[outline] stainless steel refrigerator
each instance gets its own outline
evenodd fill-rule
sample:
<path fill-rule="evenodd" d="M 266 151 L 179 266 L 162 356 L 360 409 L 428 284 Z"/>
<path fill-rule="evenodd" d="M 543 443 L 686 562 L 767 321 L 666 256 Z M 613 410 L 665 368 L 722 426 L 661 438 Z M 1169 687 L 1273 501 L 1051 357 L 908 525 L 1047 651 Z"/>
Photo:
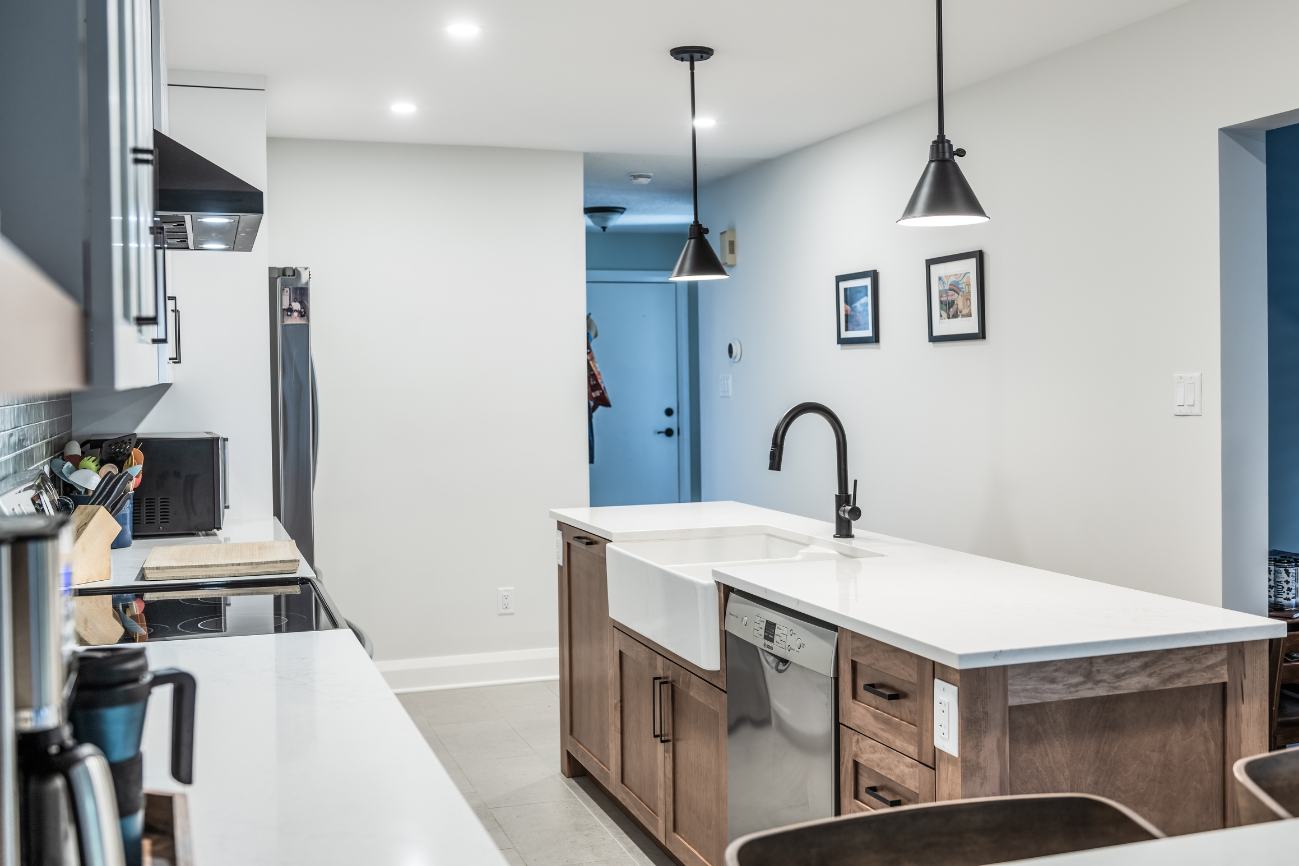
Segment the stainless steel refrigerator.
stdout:
<path fill-rule="evenodd" d="M 273 501 L 274 513 L 294 540 L 307 563 L 315 567 L 313 497 L 319 441 L 316 379 L 311 350 L 310 269 L 303 267 L 270 267 L 269 272 Z"/>

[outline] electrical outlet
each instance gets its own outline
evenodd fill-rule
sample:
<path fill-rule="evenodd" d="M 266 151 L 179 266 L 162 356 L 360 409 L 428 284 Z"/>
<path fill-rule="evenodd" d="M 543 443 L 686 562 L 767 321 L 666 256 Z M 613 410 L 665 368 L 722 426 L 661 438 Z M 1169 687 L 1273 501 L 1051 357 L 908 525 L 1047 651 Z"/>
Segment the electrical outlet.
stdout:
<path fill-rule="evenodd" d="M 954 756 L 959 756 L 959 730 L 958 687 L 936 678 L 935 678 L 934 683 L 934 725 L 933 738 L 935 747 Z"/>
<path fill-rule="evenodd" d="M 499 587 L 497 591 L 497 615 L 513 615 L 515 612 L 515 587 Z"/>

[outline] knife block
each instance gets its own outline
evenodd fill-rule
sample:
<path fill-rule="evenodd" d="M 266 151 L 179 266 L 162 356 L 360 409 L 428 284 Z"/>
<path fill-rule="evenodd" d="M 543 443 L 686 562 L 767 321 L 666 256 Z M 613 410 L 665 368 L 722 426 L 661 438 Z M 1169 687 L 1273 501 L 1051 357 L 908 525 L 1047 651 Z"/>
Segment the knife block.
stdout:
<path fill-rule="evenodd" d="M 79 505 L 74 509 L 71 519 L 74 535 L 71 559 L 73 584 L 78 585 L 110 579 L 112 573 L 111 556 L 111 545 L 122 529 L 117 520 L 102 506 Z"/>

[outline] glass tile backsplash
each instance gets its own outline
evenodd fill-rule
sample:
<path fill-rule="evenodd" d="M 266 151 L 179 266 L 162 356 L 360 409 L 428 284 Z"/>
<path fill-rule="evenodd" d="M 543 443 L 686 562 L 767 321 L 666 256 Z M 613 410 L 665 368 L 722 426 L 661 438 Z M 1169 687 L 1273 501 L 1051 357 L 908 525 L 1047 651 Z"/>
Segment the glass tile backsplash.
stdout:
<path fill-rule="evenodd" d="M 58 452 L 71 435 L 71 400 L 69 394 L 12 396 L 0 394 L 0 492 L 6 492 L 26 482 L 34 470 Z"/>

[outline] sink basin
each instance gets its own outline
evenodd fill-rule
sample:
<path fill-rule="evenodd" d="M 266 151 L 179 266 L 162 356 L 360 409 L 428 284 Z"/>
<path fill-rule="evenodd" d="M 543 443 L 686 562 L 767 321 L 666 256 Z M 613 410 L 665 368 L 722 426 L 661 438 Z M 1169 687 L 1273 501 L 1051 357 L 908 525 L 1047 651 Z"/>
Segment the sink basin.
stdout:
<path fill-rule="evenodd" d="M 766 529 L 740 529 L 729 532 L 651 540 L 615 542 L 606 547 L 609 611 L 612 619 L 706 670 L 720 670 L 720 621 L 719 594 L 712 576 L 713 567 L 724 564 L 755 563 L 870 555 L 865 551 Z"/>

